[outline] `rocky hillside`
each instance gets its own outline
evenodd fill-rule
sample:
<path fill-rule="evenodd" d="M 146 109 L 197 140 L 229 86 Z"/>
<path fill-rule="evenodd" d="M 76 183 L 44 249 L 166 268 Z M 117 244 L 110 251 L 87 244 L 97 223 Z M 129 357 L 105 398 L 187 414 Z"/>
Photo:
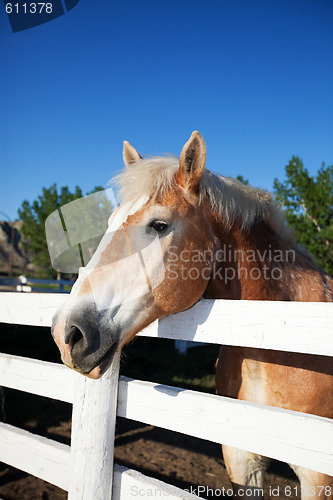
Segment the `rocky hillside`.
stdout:
<path fill-rule="evenodd" d="M 0 221 L 0 275 L 8 276 L 11 262 L 12 275 L 29 274 L 30 276 L 33 269 L 31 265 L 28 252 L 23 247 L 20 231 L 21 221 L 16 221 L 10 224 L 4 221 Z"/>

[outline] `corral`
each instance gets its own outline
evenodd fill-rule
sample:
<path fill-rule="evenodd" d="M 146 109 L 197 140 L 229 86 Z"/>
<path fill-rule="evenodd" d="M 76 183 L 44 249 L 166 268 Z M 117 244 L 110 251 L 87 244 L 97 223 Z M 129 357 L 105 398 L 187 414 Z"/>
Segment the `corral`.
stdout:
<path fill-rule="evenodd" d="M 0 460 L 44 479 L 68 491 L 68 498 L 80 500 L 95 498 L 102 500 L 110 497 L 128 499 L 135 487 L 149 492 L 151 487 L 167 493 L 170 498 L 196 498 L 190 494 L 116 465 L 112 474 L 113 462 L 114 426 L 116 415 L 205 439 L 238 447 L 332 475 L 333 471 L 333 458 L 331 446 L 333 438 L 333 422 L 328 419 L 270 407 L 122 377 L 118 382 L 118 359 L 106 376 L 97 381 L 87 379 L 60 365 L 5 355 L 1 355 L 0 385 L 73 403 L 72 446 L 63 445 L 2 423 L 0 435 Z M 146 336 L 187 340 L 219 344 L 235 345 L 333 356 L 333 309 L 330 303 L 310 303 L 202 300 L 191 310 L 154 323 L 141 334 Z M 62 295 L 5 293 L 0 296 L 1 322 L 42 326 L 49 326 L 54 312 L 64 299 Z M 223 338 L 216 334 L 216 324 L 224 324 Z"/>

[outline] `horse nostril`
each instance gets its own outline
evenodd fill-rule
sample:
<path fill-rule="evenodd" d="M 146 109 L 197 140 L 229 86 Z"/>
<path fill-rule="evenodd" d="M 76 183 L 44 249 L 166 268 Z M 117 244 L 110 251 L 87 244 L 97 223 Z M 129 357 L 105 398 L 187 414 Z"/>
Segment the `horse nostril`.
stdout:
<path fill-rule="evenodd" d="M 83 335 L 79 328 L 75 326 L 71 326 L 68 330 L 66 334 L 64 339 L 66 344 L 70 344 L 73 349 L 74 345 L 83 340 Z"/>

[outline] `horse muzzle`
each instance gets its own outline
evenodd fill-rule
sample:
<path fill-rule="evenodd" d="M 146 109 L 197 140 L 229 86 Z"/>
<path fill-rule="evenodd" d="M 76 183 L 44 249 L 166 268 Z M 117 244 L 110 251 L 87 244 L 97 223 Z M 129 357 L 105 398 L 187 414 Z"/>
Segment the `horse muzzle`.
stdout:
<path fill-rule="evenodd" d="M 66 315 L 66 309 L 58 311 L 54 317 L 51 332 L 54 339 L 59 349 L 63 363 L 69 367 L 91 378 L 97 379 L 101 377 L 111 364 L 114 356 L 118 349 L 120 336 L 119 328 L 108 318 L 106 312 L 101 311 L 97 311 L 95 306 L 87 306 L 73 309 Z"/>

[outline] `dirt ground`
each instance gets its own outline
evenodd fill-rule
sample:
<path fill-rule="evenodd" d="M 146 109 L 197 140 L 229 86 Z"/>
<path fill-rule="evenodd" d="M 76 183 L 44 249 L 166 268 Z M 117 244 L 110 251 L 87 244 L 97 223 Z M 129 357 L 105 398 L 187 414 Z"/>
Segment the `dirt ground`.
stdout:
<path fill-rule="evenodd" d="M 117 423 L 115 454 L 116 463 L 138 470 L 145 474 L 194 492 L 198 493 L 198 486 L 209 488 L 199 494 L 204 498 L 230 498 L 230 485 L 223 462 L 219 445 L 128 420 L 119 419 Z M 10 467 L 4 464 L 0 464 L 0 499 L 5 500 L 64 500 L 68 497 L 66 492 L 46 482 Z M 287 498 L 296 499 L 300 496 L 294 493 L 299 491 L 298 483 L 287 466 L 275 463 L 268 472 L 265 491 L 265 498 L 270 499 L 276 498 L 283 499 Z M 69 444 L 71 427 L 70 418 L 70 409 L 64 404 L 63 417 L 47 426 L 44 421 L 31 420 L 24 423 L 23 427 L 29 430 Z"/>

